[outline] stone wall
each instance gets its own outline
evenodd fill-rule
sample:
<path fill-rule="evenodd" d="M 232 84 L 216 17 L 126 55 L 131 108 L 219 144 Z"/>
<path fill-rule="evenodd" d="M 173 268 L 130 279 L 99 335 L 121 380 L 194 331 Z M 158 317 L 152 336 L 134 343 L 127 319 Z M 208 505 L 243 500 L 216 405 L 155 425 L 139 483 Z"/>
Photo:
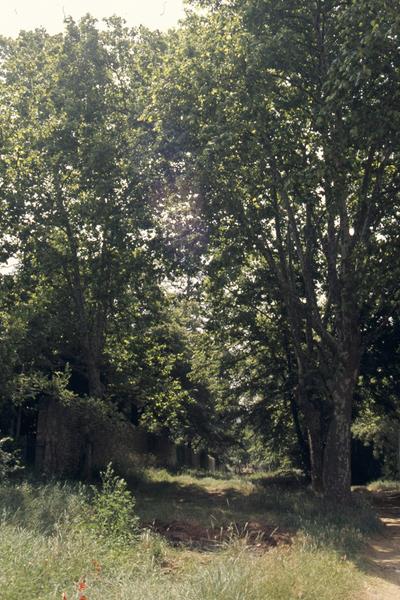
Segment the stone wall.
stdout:
<path fill-rule="evenodd" d="M 35 465 L 37 472 L 55 475 L 90 479 L 110 462 L 116 466 L 120 473 L 127 474 L 135 468 L 149 465 L 172 468 L 186 466 L 193 468 L 202 468 L 215 471 L 215 460 L 204 452 L 197 454 L 188 446 L 177 446 L 167 438 L 148 433 L 140 427 L 136 427 L 117 416 L 89 404 L 85 401 L 79 400 L 68 405 L 64 405 L 49 399 L 45 399 L 40 402 L 36 442 Z"/>

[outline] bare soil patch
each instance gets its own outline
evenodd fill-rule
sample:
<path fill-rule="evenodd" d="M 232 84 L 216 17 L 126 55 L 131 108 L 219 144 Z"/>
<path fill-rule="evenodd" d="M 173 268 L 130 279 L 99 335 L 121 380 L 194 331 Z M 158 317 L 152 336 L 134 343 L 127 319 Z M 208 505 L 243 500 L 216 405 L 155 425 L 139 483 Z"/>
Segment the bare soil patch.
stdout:
<path fill-rule="evenodd" d="M 281 544 L 290 544 L 292 535 L 288 532 L 285 532 L 266 524 L 255 521 L 250 521 L 244 524 L 236 523 L 232 523 L 228 525 L 219 527 L 205 527 L 193 521 L 173 521 L 168 523 L 157 520 L 145 525 L 150 529 L 165 537 L 172 545 L 178 546 L 182 546 L 199 550 L 210 550 L 219 548 L 228 542 L 238 538 L 243 540 L 248 546 L 259 549 L 263 551 Z"/>
<path fill-rule="evenodd" d="M 365 557 L 371 570 L 371 576 L 367 581 L 364 600 L 400 600 L 400 493 L 388 491 L 372 492 L 373 501 L 377 509 L 379 516 L 385 527 L 382 534 L 373 538 L 367 548 Z"/>

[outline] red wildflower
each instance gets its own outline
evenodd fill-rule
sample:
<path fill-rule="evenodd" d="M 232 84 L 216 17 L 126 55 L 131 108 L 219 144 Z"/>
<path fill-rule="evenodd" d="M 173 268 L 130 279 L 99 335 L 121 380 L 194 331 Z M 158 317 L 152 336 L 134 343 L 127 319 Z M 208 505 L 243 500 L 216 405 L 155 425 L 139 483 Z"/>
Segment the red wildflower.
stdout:
<path fill-rule="evenodd" d="M 85 590 L 87 587 L 87 586 L 84 580 L 83 580 L 79 582 L 78 586 L 78 590 L 81 591 Z"/>

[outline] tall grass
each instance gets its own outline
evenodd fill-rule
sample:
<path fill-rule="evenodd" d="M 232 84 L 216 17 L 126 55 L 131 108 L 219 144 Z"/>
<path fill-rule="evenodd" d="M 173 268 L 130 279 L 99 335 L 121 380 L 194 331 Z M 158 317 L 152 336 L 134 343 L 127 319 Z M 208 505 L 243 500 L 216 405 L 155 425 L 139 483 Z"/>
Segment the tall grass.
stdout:
<path fill-rule="evenodd" d="M 54 482 L 46 484 L 23 483 L 3 485 L 0 489 L 0 599 L 5 600 L 60 600 L 63 592 L 69 600 L 77 598 L 76 584 L 84 580 L 86 584 L 85 596 L 90 600 L 315 600 L 350 599 L 360 584 L 360 577 L 355 566 L 344 557 L 343 543 L 338 540 L 347 526 L 349 539 L 358 531 L 362 536 L 362 529 L 353 528 L 344 515 L 341 520 L 323 520 L 311 498 L 300 505 L 300 491 L 290 499 L 290 492 L 276 490 L 268 497 L 267 491 L 253 490 L 254 498 L 244 490 L 240 501 L 248 505 L 248 512 L 259 508 L 258 502 L 273 503 L 281 499 L 281 519 L 286 511 L 301 510 L 296 523 L 301 525 L 292 545 L 279 547 L 266 553 L 257 547 L 247 548 L 245 540 L 235 539 L 213 552 L 202 552 L 169 546 L 164 540 L 147 530 L 143 531 L 134 543 L 122 545 L 100 536 L 85 524 L 90 499 L 88 489 L 83 486 Z M 181 478 L 179 486 L 193 491 L 192 506 L 197 502 L 193 486 L 202 486 L 192 473 L 186 483 Z M 213 489 L 214 482 L 207 482 L 207 489 Z M 288 522 L 295 522 L 295 517 L 287 515 Z M 147 501 L 151 507 L 152 499 L 147 495 Z M 165 474 L 160 474 L 159 479 L 165 478 Z"/>
<path fill-rule="evenodd" d="M 371 491 L 393 491 L 400 492 L 400 480 L 378 480 L 373 482 L 368 485 L 368 489 Z"/>
<path fill-rule="evenodd" d="M 0 587 L 2 600 L 19 600 L 25 598 L 40 600 L 60 599 L 64 591 L 68 598 L 75 598 L 77 581 L 84 579 L 87 585 L 87 597 L 91 600 L 213 600 L 287 600 L 295 598 L 314 600 L 349 599 L 358 584 L 355 568 L 332 551 L 308 547 L 299 541 L 290 549 L 278 549 L 258 557 L 240 546 L 233 546 L 197 564 L 171 552 L 157 539 L 142 540 L 130 550 L 114 552 L 112 548 L 83 533 L 62 531 L 49 537 L 11 526 L 2 526 L 0 545 Z"/>
<path fill-rule="evenodd" d="M 287 475 L 258 473 L 249 477 L 231 476 L 223 481 L 212 474 L 204 474 L 200 478 L 194 473 L 172 474 L 164 470 L 149 469 L 136 486 L 138 497 L 138 511 L 144 521 L 149 522 L 155 518 L 162 521 L 175 520 L 194 520 L 206 526 L 225 527 L 234 522 L 242 529 L 246 522 L 253 521 L 270 524 L 286 531 L 301 532 L 316 544 L 327 546 L 347 554 L 356 554 L 365 537 L 379 530 L 381 526 L 366 497 L 360 494 L 354 494 L 353 504 L 347 507 L 341 507 L 317 498 L 304 484 L 297 474 L 291 478 Z"/>
<path fill-rule="evenodd" d="M 88 501 L 88 489 L 83 485 L 63 482 L 33 483 L 26 481 L 18 484 L 6 484 L 0 485 L 0 517 L 3 523 L 30 530 L 42 534 L 50 534 L 55 532 L 61 525 L 65 525 L 82 515 Z"/>

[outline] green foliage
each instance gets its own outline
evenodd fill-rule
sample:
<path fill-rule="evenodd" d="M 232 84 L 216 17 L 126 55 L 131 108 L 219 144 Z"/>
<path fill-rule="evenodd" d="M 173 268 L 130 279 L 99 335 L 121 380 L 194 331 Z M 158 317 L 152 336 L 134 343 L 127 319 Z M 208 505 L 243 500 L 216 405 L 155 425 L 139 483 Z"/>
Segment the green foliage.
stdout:
<path fill-rule="evenodd" d="M 68 388 L 71 375 L 71 370 L 68 363 L 63 371 L 54 371 L 50 378 L 39 372 L 22 373 L 14 378 L 14 388 L 12 394 L 13 403 L 17 406 L 30 400 L 36 399 L 39 395 L 43 396 L 47 396 L 62 403 L 69 403 L 77 396 Z"/>
<path fill-rule="evenodd" d="M 144 84 L 152 60 L 156 61 L 155 49 L 161 50 L 159 36 L 143 30 L 130 30 L 117 18 L 108 20 L 105 30 L 100 32 L 94 19 L 86 15 L 78 24 L 68 19 L 63 36 L 51 36 L 39 31 L 22 34 L 15 40 L 8 40 L 2 68 L 1 98 L 7 108 L 1 115 L 5 142 L 2 163 L 4 174 L 2 197 L 11 237 L 15 242 L 14 256 L 18 268 L 13 276 L 25 292 L 25 303 L 40 298 L 43 304 L 35 309 L 51 316 L 51 322 L 61 325 L 51 347 L 44 350 L 57 363 L 57 353 L 73 357 L 77 367 L 85 371 L 90 395 L 103 396 L 104 384 L 100 376 L 106 340 L 106 329 L 114 332 L 119 323 L 120 307 L 137 313 L 151 310 L 150 298 L 160 282 L 154 258 L 158 253 L 151 208 L 157 161 L 153 149 L 153 133 L 140 118 L 143 107 Z"/>
<path fill-rule="evenodd" d="M 11 475 L 19 471 L 23 468 L 20 462 L 19 452 L 16 450 L 11 448 L 7 448 L 7 444 L 9 445 L 13 442 L 12 438 L 7 437 L 0 439 L 0 482 L 2 481 Z"/>
<path fill-rule="evenodd" d="M 135 511 L 135 499 L 132 494 L 128 489 L 126 481 L 117 475 L 110 462 L 105 471 L 101 472 L 101 489 L 93 488 L 94 494 L 91 507 L 91 511 L 89 523 L 92 530 L 104 540 L 113 543 L 118 543 L 125 544 L 133 542 L 137 536 L 138 532 L 138 517 Z"/>
<path fill-rule="evenodd" d="M 233 1 L 198 0 L 179 28 L 165 35 L 142 28 L 131 29 L 115 16 L 100 26 L 88 14 L 79 23 L 67 18 L 64 32 L 53 36 L 42 30 L 21 33 L 16 39 L 0 39 L 0 182 L 0 428 L 20 434 L 42 397 L 50 396 L 64 402 L 91 397 L 110 415 L 116 411 L 151 430 L 202 448 L 210 448 L 238 463 L 255 461 L 273 466 L 295 464 L 306 467 L 311 423 L 325 423 L 319 434 L 336 440 L 327 433 L 342 403 L 331 404 L 342 381 L 355 382 L 360 361 L 361 373 L 356 434 L 380 450 L 395 433 L 389 419 L 398 413 L 398 366 L 388 359 L 398 353 L 398 293 L 400 112 L 399 18 L 391 2 Z M 370 340 L 383 329 L 387 340 L 381 345 Z M 314 444 L 323 456 L 326 439 Z"/>
<path fill-rule="evenodd" d="M 107 20 L 102 30 L 89 15 L 78 23 L 68 19 L 64 33 L 53 37 L 42 31 L 22 33 L 16 40 L 2 40 L 2 54 L 0 93 L 4 108 L 0 115 L 4 145 L 1 158 L 2 187 L 0 197 L 2 208 L 0 239 L 3 265 L 11 257 L 15 266 L 5 275 L 0 271 L 1 292 L 0 353 L 5 366 L 0 379 L 4 427 L 16 427 L 16 406 L 23 406 L 22 417 L 36 409 L 39 398 L 47 395 L 68 402 L 77 396 L 102 398 L 129 418 L 138 412 L 145 427 L 182 439 L 189 434 L 189 411 L 194 402 L 187 374 L 190 369 L 186 341 L 174 325 L 162 279 L 170 275 L 168 224 L 159 227 L 165 213 L 160 196 L 163 178 L 154 128 L 142 115 L 148 103 L 150 81 L 165 49 L 162 35 L 142 28 L 131 30 L 117 17 Z"/>
<path fill-rule="evenodd" d="M 152 111 L 169 157 L 173 154 L 179 176 L 201 200 L 209 237 L 206 286 L 210 299 L 206 311 L 216 330 L 224 335 L 235 361 L 238 357 L 242 367 L 234 371 L 238 389 L 230 391 L 244 403 L 256 404 L 274 438 L 281 429 L 287 441 L 290 419 L 303 451 L 310 435 L 318 451 L 324 480 L 334 495 L 342 482 L 348 496 L 350 485 L 350 455 L 339 464 L 336 459 L 350 443 L 350 410 L 340 412 L 343 405 L 351 404 L 360 360 L 371 333 L 384 318 L 381 311 L 393 290 L 393 313 L 398 309 L 393 256 L 399 249 L 398 221 L 399 199 L 398 195 L 400 66 L 398 52 L 399 18 L 391 2 L 327 2 L 248 1 L 244 2 L 200 2 L 211 9 L 201 14 L 191 13 L 181 29 L 173 34 L 160 72 L 156 74 Z M 330 452 L 325 436 L 335 443 L 337 426 L 349 441 L 332 451 L 331 459 L 324 461 Z M 265 397 L 261 403 L 254 382 L 262 375 Z M 342 394 L 347 400 L 335 402 Z"/>
<path fill-rule="evenodd" d="M 386 325 L 370 345 L 361 365 L 361 376 L 359 382 L 357 394 L 357 410 L 355 419 L 352 427 L 354 436 L 361 440 L 365 445 L 371 445 L 375 456 L 383 462 L 383 476 L 389 478 L 395 478 L 400 476 L 399 448 L 400 413 L 399 396 L 399 374 L 400 324 L 397 316 L 389 319 Z M 382 304 L 380 308 L 380 318 L 387 319 L 387 315 L 391 313 L 396 300 L 388 297 Z"/>

